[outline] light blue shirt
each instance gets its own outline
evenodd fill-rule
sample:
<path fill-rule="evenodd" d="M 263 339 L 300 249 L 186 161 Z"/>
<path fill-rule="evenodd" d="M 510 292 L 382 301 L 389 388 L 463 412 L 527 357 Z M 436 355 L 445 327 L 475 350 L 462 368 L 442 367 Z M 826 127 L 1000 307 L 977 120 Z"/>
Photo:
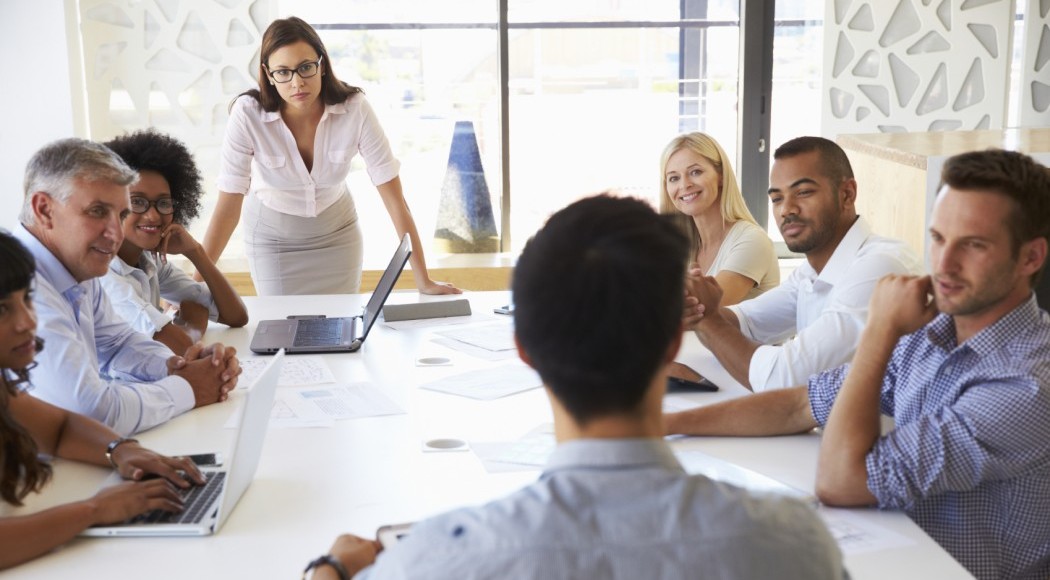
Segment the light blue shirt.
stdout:
<path fill-rule="evenodd" d="M 1050 343 L 1050 315 L 1038 308 L 1035 296 L 962 344 L 957 344 L 953 318 L 943 313 L 922 329 L 901 339 L 893 353 L 882 385 L 881 412 L 895 417 L 895 429 L 879 439 L 866 459 L 868 487 L 882 508 L 901 509 L 979 579 L 1050 579 Z M 825 423 L 848 370 L 846 366 L 812 377 L 809 386 L 812 414 L 821 425 Z"/>
<path fill-rule="evenodd" d="M 168 262 L 158 265 L 149 252 L 144 251 L 136 266 L 127 265 L 120 257 L 114 257 L 110 264 L 108 274 L 99 279 L 115 311 L 138 331 L 152 337 L 173 319 L 160 310 L 160 298 L 177 305 L 185 301 L 195 302 L 209 309 L 209 320 L 217 321 L 218 309 L 206 283 L 197 282 L 180 269 Z"/>
<path fill-rule="evenodd" d="M 45 348 L 36 357 L 37 365 L 31 372 L 32 394 L 52 404 L 93 418 L 109 426 L 122 435 L 128 435 L 148 429 L 194 407 L 195 399 L 189 383 L 180 377 L 168 376 L 167 359 L 173 355 L 167 347 L 132 329 L 112 308 L 97 278 L 77 283 L 64 265 L 23 226 L 17 225 L 13 233 L 34 256 L 37 268 L 34 303 L 38 318 L 38 335 L 45 340 Z"/>
<path fill-rule="evenodd" d="M 622 439 L 618 440 L 575 440 L 558 445 L 539 481 L 509 496 L 480 507 L 463 508 L 420 522 L 398 544 L 380 554 L 375 565 L 360 572 L 354 579 L 424 578 L 429 579 L 503 578 L 547 580 L 561 578 L 644 579 L 721 578 L 836 579 L 846 578 L 840 550 L 813 510 L 795 499 L 753 496 L 744 490 L 685 472 L 666 443 L 657 439 Z"/>

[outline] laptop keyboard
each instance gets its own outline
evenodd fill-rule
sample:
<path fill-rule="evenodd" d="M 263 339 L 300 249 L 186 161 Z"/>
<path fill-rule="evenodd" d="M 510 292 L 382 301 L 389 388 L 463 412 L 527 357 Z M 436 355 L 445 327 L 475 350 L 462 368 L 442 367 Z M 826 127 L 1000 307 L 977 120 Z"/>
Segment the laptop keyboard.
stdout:
<path fill-rule="evenodd" d="M 207 482 L 202 486 L 193 486 L 187 489 L 177 489 L 183 500 L 184 504 L 183 510 L 177 513 L 155 510 L 137 516 L 126 523 L 131 524 L 172 523 L 200 523 L 208 514 L 208 510 L 223 488 L 226 472 L 209 472 Z"/>
<path fill-rule="evenodd" d="M 342 343 L 342 336 L 343 320 L 334 318 L 332 319 L 307 319 L 299 321 L 293 343 L 294 347 L 336 345 Z"/>

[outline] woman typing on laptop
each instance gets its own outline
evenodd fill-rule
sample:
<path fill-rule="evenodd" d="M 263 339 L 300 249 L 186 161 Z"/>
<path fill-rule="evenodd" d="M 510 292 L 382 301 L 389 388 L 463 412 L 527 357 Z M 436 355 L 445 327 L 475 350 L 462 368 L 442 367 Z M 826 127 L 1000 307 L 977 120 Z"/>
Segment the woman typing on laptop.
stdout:
<path fill-rule="evenodd" d="M 173 486 L 183 487 L 204 482 L 203 476 L 190 460 L 165 457 L 139 446 L 136 441 L 122 438 L 109 428 L 89 418 L 66 411 L 39 400 L 25 392 L 35 353 L 43 345 L 36 337 L 36 319 L 32 304 L 32 280 L 36 267 L 32 257 L 11 235 L 0 231 L 0 260 L 5 266 L 0 273 L 0 547 L 0 570 L 22 563 L 61 545 L 92 525 L 118 522 L 154 509 L 177 511 L 181 509 L 181 499 Z M 149 474 L 162 476 L 148 481 L 132 481 L 104 489 L 88 499 L 59 506 L 25 516 L 10 516 L 11 509 L 21 505 L 28 493 L 40 491 L 51 477 L 51 466 L 39 458 L 40 453 L 115 468 L 125 479 L 142 480 Z"/>

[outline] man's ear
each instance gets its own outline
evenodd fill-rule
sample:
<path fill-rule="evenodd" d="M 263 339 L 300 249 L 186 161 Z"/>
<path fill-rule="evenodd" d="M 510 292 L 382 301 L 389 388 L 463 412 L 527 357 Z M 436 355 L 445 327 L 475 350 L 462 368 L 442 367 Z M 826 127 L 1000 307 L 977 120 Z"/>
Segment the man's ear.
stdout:
<path fill-rule="evenodd" d="M 857 182 L 855 178 L 845 178 L 840 186 L 839 193 L 842 197 L 842 202 L 844 206 L 852 206 L 855 204 L 857 196 Z"/>
<path fill-rule="evenodd" d="M 522 346 L 518 338 L 516 332 L 513 336 L 515 346 L 519 357 L 525 364 L 531 368 L 535 368 L 532 362 L 530 357 L 526 351 Z"/>
<path fill-rule="evenodd" d="M 57 203 L 52 196 L 45 192 L 41 191 L 30 193 L 30 203 L 33 213 L 35 225 L 47 229 L 53 229 L 55 226 L 55 217 L 54 215 Z"/>
<path fill-rule="evenodd" d="M 1046 261 L 1048 250 L 1048 243 L 1046 238 L 1042 237 L 1038 237 L 1022 244 L 1020 251 L 1020 261 L 1023 272 L 1026 276 L 1030 276 L 1043 267 Z"/>

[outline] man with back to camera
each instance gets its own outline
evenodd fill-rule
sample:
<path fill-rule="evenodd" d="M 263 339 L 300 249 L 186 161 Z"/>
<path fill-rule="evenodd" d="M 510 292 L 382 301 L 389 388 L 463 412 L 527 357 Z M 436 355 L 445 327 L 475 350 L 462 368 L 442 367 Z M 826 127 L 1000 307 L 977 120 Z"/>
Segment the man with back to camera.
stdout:
<path fill-rule="evenodd" d="M 311 563 L 315 578 L 346 578 L 364 568 L 355 578 L 651 578 L 684 577 L 820 579 L 845 577 L 840 550 L 812 509 L 795 499 L 751 495 L 742 489 L 685 473 L 662 436 L 661 407 L 666 384 L 666 367 L 678 351 L 682 335 L 683 283 L 688 243 L 678 229 L 641 200 L 600 196 L 581 200 L 554 214 L 526 245 L 513 274 L 515 337 L 520 357 L 541 375 L 552 407 L 558 444 L 538 482 L 485 506 L 460 509 L 417 523 L 403 540 L 376 559 L 377 544 L 349 534 L 337 539 L 329 554 Z"/>
<path fill-rule="evenodd" d="M 47 145 L 33 155 L 26 168 L 24 205 L 14 234 L 36 258 L 37 272 L 34 302 L 40 322 L 39 335 L 48 345 L 37 358 L 32 394 L 52 404 L 94 418 L 125 436 L 146 430 L 192 408 L 227 399 L 227 392 L 235 387 L 240 370 L 235 349 L 216 343 L 206 348 L 199 344 L 190 347 L 183 356 L 173 356 L 167 347 L 132 329 L 112 308 L 99 282 L 124 238 L 120 224 L 129 211 L 129 186 L 138 175 L 108 148 L 96 143 L 80 139 L 63 139 Z"/>
<path fill-rule="evenodd" d="M 817 477 L 817 494 L 826 505 L 902 509 L 977 578 L 1050 579 L 1050 378 L 1050 315 L 1039 309 L 1032 291 L 1045 263 L 1050 232 L 1050 171 L 1021 153 L 991 150 L 957 155 L 945 163 L 930 226 L 931 276 L 888 276 L 880 281 L 871 299 L 872 315 L 852 362 L 812 377 L 806 385 L 666 416 L 667 432 L 703 435 L 769 435 L 804 432 L 824 426 Z M 894 416 L 896 428 L 880 438 L 879 411 Z"/>
<path fill-rule="evenodd" d="M 810 375 L 847 362 L 853 354 L 868 315 L 868 301 L 878 279 L 887 274 L 921 274 L 922 264 L 904 242 L 875 235 L 866 221 L 856 213 L 857 184 L 846 153 L 834 142 L 820 137 L 799 137 L 785 143 L 775 151 L 770 177 L 769 199 L 785 242 L 791 251 L 805 254 L 806 260 L 779 286 L 758 297 L 727 308 L 719 306 L 721 291 L 714 279 L 691 271 L 685 321 L 734 379 L 753 391 L 781 388 L 803 383 Z M 683 365 L 675 365 L 672 374 L 695 380 L 700 377 Z"/>

